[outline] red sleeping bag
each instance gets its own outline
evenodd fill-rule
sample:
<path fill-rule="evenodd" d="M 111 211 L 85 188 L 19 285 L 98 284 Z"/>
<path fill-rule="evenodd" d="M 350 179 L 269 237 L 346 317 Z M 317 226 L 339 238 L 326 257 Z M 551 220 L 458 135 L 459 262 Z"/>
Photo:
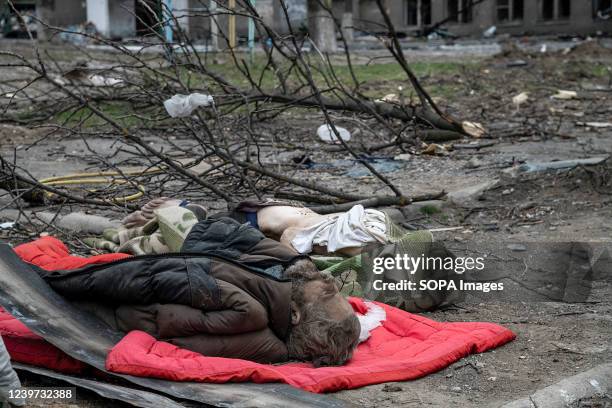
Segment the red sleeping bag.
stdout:
<path fill-rule="evenodd" d="M 437 371 L 472 353 L 480 353 L 507 343 L 516 337 L 513 332 L 501 326 L 490 323 L 441 323 L 382 304 L 377 304 L 385 309 L 386 319 L 381 326 L 373 330 L 369 339 L 359 345 L 349 363 L 343 366 L 315 368 L 305 363 L 289 363 L 282 365 L 266 365 L 244 360 L 204 356 L 158 340 L 143 332 L 134 331 L 125 336 L 111 351 L 107 357 L 106 368 L 110 371 L 139 376 L 153 377 L 179 381 L 196 381 L 216 383 L 235 382 L 283 382 L 308 391 L 317 392 L 328 392 L 359 387 L 382 382 L 415 379 Z M 67 248 L 58 240 L 47 237 L 16 247 L 16 252 L 25 260 L 50 270 L 76 268 L 87 264 L 106 262 L 128 256 L 123 254 L 115 254 L 86 258 L 80 258 L 69 255 Z M 361 299 L 352 298 L 351 303 L 357 312 L 366 314 L 367 308 Z M 54 348 L 42 339 L 38 344 L 29 346 L 34 349 L 43 345 Z M 5 330 L 8 323 L 0 320 L 0 330 Z M 56 349 L 59 355 L 64 355 L 60 350 Z M 35 365 L 34 361 L 23 361 Z"/>
<path fill-rule="evenodd" d="M 28 329 L 24 324 L 0 307 L 0 334 L 13 361 L 46 368 L 69 374 L 77 374 L 85 372 L 89 366 L 65 353 Z M 34 264 L 46 270 L 75 269 L 91 264 L 104 263 L 124 258 L 130 255 L 122 254 L 108 254 L 86 258 L 70 255 L 68 248 L 58 239 L 51 237 L 44 237 L 32 242 L 18 246 L 14 250 L 24 261 Z"/>

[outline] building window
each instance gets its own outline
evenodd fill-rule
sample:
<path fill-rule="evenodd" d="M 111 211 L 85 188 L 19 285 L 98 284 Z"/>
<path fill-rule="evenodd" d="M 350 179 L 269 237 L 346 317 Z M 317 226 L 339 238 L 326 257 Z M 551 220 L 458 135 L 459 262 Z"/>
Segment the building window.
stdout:
<path fill-rule="evenodd" d="M 509 22 L 523 19 L 523 0 L 497 0 L 497 21 L 501 23 Z"/>
<path fill-rule="evenodd" d="M 418 26 L 420 27 L 432 24 L 431 23 L 431 0 L 407 0 L 406 5 L 406 24 L 409 26 Z"/>
<path fill-rule="evenodd" d="M 474 0 L 447 0 L 447 15 L 450 22 L 463 23 L 470 23 L 472 19 L 473 4 Z"/>
<path fill-rule="evenodd" d="M 593 17 L 599 19 L 607 20 L 612 18 L 612 0 L 593 0 Z"/>
<path fill-rule="evenodd" d="M 571 12 L 571 0 L 541 0 L 541 11 L 540 15 L 542 20 L 548 20 L 569 19 Z"/>
<path fill-rule="evenodd" d="M 560 0 L 559 3 L 559 9 L 558 18 L 562 18 L 566 19 L 570 17 L 571 13 L 571 9 L 570 4 L 571 4 L 571 0 Z"/>

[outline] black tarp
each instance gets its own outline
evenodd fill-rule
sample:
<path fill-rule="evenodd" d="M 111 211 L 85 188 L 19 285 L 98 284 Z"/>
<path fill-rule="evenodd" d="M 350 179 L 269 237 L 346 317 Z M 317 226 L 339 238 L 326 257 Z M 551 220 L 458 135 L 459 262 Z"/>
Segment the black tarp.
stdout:
<path fill-rule="evenodd" d="M 34 332 L 69 355 L 94 367 L 127 380 L 142 387 L 180 399 L 190 400 L 221 407 L 320 407 L 336 408 L 352 406 L 348 403 L 325 395 L 306 392 L 285 384 L 274 383 L 266 384 L 240 383 L 215 384 L 178 382 L 122 375 L 105 371 L 105 361 L 107 353 L 122 337 L 121 333 L 112 330 L 94 316 L 78 309 L 50 288 L 27 263 L 23 262 L 7 244 L 0 244 L 0 305 Z"/>

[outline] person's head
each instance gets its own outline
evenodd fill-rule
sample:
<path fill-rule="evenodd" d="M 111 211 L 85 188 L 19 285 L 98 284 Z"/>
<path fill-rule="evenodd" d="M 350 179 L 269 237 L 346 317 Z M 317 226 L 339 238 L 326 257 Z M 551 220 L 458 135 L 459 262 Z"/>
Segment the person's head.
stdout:
<path fill-rule="evenodd" d="M 303 259 L 296 262 L 285 270 L 285 276 L 292 279 L 291 321 L 292 326 L 287 343 L 290 358 L 312 362 L 314 366 L 335 365 L 342 365 L 349 359 L 358 343 L 360 324 L 350 304 L 339 292 L 332 277 L 321 274 L 310 260 Z"/>

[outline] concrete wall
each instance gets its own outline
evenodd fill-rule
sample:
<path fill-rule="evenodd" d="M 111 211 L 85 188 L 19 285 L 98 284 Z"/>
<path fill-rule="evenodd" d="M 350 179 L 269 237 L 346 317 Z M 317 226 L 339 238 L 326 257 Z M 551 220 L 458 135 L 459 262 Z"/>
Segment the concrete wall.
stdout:
<path fill-rule="evenodd" d="M 600 31 L 612 33 L 612 20 L 597 20 L 592 17 L 592 0 L 571 0 L 571 15 L 569 19 L 562 20 L 542 21 L 540 8 L 541 0 L 523 0 L 524 6 L 523 20 L 504 23 L 497 22 L 496 0 L 487 0 L 475 6 L 473 10 L 473 18 L 471 23 L 447 23 L 443 27 L 454 34 L 465 36 L 480 36 L 485 29 L 493 25 L 497 25 L 498 33 L 507 33 L 516 35 L 527 34 L 555 34 L 559 33 L 578 34 L 590 34 Z M 397 30 L 409 32 L 415 28 L 406 26 L 405 0 L 389 0 L 387 6 L 392 20 Z M 360 0 L 359 13 L 355 13 L 355 18 L 377 22 L 382 22 L 375 0 Z M 432 0 L 432 22 L 434 23 L 447 17 L 446 0 Z M 368 30 L 376 31 L 375 24 L 369 23 L 361 24 Z"/>
<path fill-rule="evenodd" d="M 298 30 L 301 26 L 306 27 L 308 26 L 307 0 L 285 0 L 291 25 L 294 30 Z M 283 33 L 287 33 L 287 21 L 282 9 L 278 0 L 273 0 L 273 4 L 274 26 L 277 31 Z"/>
<path fill-rule="evenodd" d="M 109 0 L 109 6 L 110 24 L 109 37 L 114 38 L 119 38 L 134 37 L 136 30 L 136 21 L 134 13 L 135 7 L 135 0 Z"/>
<path fill-rule="evenodd" d="M 136 21 L 134 13 L 135 0 L 87 0 L 87 21 L 92 22 L 100 34 L 111 39 L 117 39 L 129 37 L 133 37 L 136 32 Z"/>
<path fill-rule="evenodd" d="M 496 25 L 499 33 L 507 33 L 515 35 L 530 34 L 554 34 L 558 33 L 581 34 L 589 34 L 599 31 L 612 33 L 612 20 L 599 20 L 592 18 L 592 0 L 571 0 L 571 18 L 564 20 L 542 21 L 540 17 L 540 0 L 524 0 L 524 20 L 501 23 L 496 21 L 496 0 L 488 0 L 474 6 L 472 22 L 466 24 L 448 23 L 443 27 L 451 32 L 463 36 L 480 36 L 483 31 L 492 25 Z M 122 38 L 135 36 L 135 17 L 125 9 L 134 10 L 135 0 L 37 0 L 37 12 L 39 17 L 55 26 L 67 26 L 92 21 L 100 32 L 111 38 Z M 375 0 L 353 0 L 354 25 L 368 32 L 385 32 L 383 21 Z M 287 33 L 287 26 L 278 0 L 257 0 L 257 9 L 266 22 L 282 33 Z M 406 25 L 406 0 L 386 0 L 386 8 L 398 32 L 411 33 L 416 27 Z M 184 17 L 181 21 L 182 27 L 186 29 L 193 40 L 204 40 L 210 37 L 210 19 L 205 17 Z M 292 24 L 295 30 L 307 25 L 307 0 L 285 0 L 288 7 Z M 447 17 L 446 0 L 432 0 L 432 23 L 439 21 Z M 206 6 L 208 1 L 184 0 L 174 0 L 175 8 L 181 10 L 195 10 Z M 246 37 L 248 19 L 244 17 L 236 17 L 237 32 L 239 37 Z M 332 0 L 335 18 L 341 19 L 344 11 L 344 0 Z M 227 35 L 227 17 L 220 17 L 221 28 Z M 40 30 L 41 39 L 45 38 L 45 30 Z"/>
<path fill-rule="evenodd" d="M 86 8 L 84 0 L 36 0 L 36 9 L 37 17 L 51 26 L 64 27 L 85 23 L 86 19 Z M 40 24 L 37 28 L 37 35 L 40 40 L 47 40 L 51 33 Z"/>

